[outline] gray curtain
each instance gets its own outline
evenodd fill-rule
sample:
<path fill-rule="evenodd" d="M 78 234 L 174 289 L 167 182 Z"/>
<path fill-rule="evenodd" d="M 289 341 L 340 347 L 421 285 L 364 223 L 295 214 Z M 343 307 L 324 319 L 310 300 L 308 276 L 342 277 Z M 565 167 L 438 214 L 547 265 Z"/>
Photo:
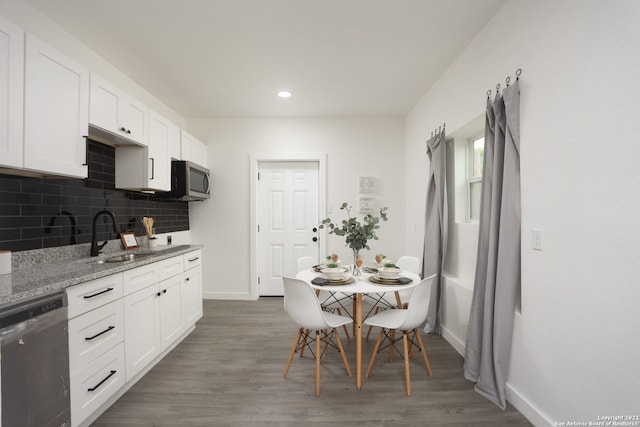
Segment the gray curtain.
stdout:
<path fill-rule="evenodd" d="M 443 289 L 442 270 L 445 258 L 447 241 L 448 220 L 446 186 L 446 163 L 445 130 L 441 129 L 427 141 L 427 154 L 430 160 L 430 170 L 428 178 L 426 212 L 425 235 L 422 268 L 422 277 L 427 277 L 435 273 L 438 275 L 431 288 L 428 313 L 424 331 L 430 333 L 441 334 L 441 313 Z"/>
<path fill-rule="evenodd" d="M 501 408 L 506 409 L 505 391 L 510 359 L 514 313 L 520 289 L 521 275 L 521 217 L 520 194 L 519 87 L 517 82 L 506 88 L 501 96 L 497 95 L 494 102 L 487 101 L 483 179 L 477 260 L 474 288 L 465 348 L 464 377 L 476 383 L 475 390 Z"/>

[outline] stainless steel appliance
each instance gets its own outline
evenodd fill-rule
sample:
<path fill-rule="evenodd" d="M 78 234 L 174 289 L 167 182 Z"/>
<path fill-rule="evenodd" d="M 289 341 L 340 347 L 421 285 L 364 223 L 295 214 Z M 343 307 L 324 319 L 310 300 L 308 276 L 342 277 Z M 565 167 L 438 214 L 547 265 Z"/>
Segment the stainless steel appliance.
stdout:
<path fill-rule="evenodd" d="M 192 201 L 208 199 L 210 196 L 210 173 L 208 169 L 198 165 L 189 161 L 172 161 L 171 172 L 171 192 L 156 192 L 156 196 L 163 198 L 186 201 Z"/>
<path fill-rule="evenodd" d="M 68 338 L 67 302 L 65 293 L 59 293 L 4 307 L 0 311 L 0 344 L 1 372 L 0 376 L 1 388 L 1 418 L 3 427 L 24 426 L 36 426 L 65 427 L 70 425 L 69 364 Z"/>

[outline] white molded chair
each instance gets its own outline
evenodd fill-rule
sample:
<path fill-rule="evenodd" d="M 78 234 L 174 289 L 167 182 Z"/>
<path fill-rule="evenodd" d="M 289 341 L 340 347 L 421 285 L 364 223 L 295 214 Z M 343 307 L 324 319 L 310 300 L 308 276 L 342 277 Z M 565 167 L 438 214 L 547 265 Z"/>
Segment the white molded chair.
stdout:
<path fill-rule="evenodd" d="M 394 263 L 403 271 L 407 271 L 415 274 L 420 275 L 420 263 L 418 258 L 413 256 L 402 256 Z M 407 290 L 403 290 L 399 291 L 400 298 L 403 304 L 406 304 L 409 299 L 411 295 L 412 291 L 411 289 Z"/>
<path fill-rule="evenodd" d="M 404 255 L 400 257 L 394 264 L 401 270 L 420 275 L 420 265 L 418 257 Z M 375 304 L 375 308 L 373 308 L 373 313 L 376 314 L 380 311 L 380 308 L 385 308 L 394 307 L 398 304 L 395 298 L 389 294 L 377 298 L 380 300 L 378 304 Z M 398 291 L 398 295 L 400 300 L 401 306 L 406 306 L 407 303 L 413 291 L 412 289 Z M 373 328 L 369 327 L 365 338 L 368 340 L 372 329 Z"/>
<path fill-rule="evenodd" d="M 311 256 L 302 256 L 297 259 L 298 271 L 299 272 L 309 269 L 318 264 L 317 259 Z"/>
<path fill-rule="evenodd" d="M 428 375 L 433 375 L 428 358 L 418 327 L 422 326 L 427 316 L 430 296 L 430 290 L 436 276 L 435 274 L 422 280 L 414 289 L 409 301 L 407 308 L 385 310 L 376 315 L 365 319 L 364 324 L 382 328 L 377 340 L 364 378 L 369 377 L 375 361 L 377 353 L 388 346 L 395 346 L 396 342 L 400 340 L 392 336 L 391 332 L 395 330 L 402 331 L 403 352 L 405 369 L 406 393 L 411 397 L 410 374 L 409 358 L 410 354 L 409 346 L 415 346 L 421 351 Z M 380 348 L 384 338 L 388 344 Z"/>
<path fill-rule="evenodd" d="M 323 308 L 330 311 L 336 310 L 338 314 L 342 314 L 340 307 L 341 306 L 331 294 L 330 292 L 324 291 L 316 291 L 316 294 Z M 298 272 L 310 269 L 317 265 L 318 265 L 317 259 L 311 256 L 302 256 L 297 259 L 298 268 Z M 350 342 L 350 337 L 348 330 L 345 325 L 344 328 L 345 336 L 348 342 Z"/>
<path fill-rule="evenodd" d="M 313 289 L 304 281 L 283 276 L 284 294 L 284 310 L 293 321 L 300 326 L 282 376 L 286 378 L 295 353 L 306 347 L 315 355 L 316 365 L 316 396 L 320 396 L 320 360 L 330 346 L 337 349 L 341 354 L 348 376 L 352 376 L 349 364 L 344 351 L 338 332 L 335 328 L 347 325 L 353 322 L 351 318 L 324 311 L 321 307 Z M 315 331 L 315 352 L 308 340 L 309 331 Z M 321 340 L 324 344 L 324 348 L 321 352 Z"/>

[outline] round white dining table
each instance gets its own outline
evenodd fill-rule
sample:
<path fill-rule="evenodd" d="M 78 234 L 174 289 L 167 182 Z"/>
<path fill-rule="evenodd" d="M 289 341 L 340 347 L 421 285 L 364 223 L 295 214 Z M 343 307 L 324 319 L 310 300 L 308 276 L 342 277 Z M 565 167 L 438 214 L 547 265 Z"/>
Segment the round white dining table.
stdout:
<path fill-rule="evenodd" d="M 363 272 L 361 275 L 355 277 L 355 282 L 343 285 L 316 285 L 312 283 L 313 279 L 322 275 L 312 269 L 308 269 L 300 272 L 296 275 L 296 278 L 303 280 L 311 285 L 314 289 L 328 292 L 332 295 L 340 294 L 353 295 L 353 312 L 352 316 L 354 321 L 356 342 L 356 386 L 359 391 L 362 386 L 362 324 L 363 320 L 362 305 L 362 299 L 364 294 L 374 295 L 374 299 L 379 299 L 375 295 L 394 292 L 399 307 L 400 301 L 397 291 L 414 288 L 420 282 L 420 278 L 417 274 L 401 271 L 400 276 L 411 279 L 411 283 L 394 285 L 372 283 L 369 279 L 373 274 Z M 341 297 L 336 297 L 337 301 Z"/>

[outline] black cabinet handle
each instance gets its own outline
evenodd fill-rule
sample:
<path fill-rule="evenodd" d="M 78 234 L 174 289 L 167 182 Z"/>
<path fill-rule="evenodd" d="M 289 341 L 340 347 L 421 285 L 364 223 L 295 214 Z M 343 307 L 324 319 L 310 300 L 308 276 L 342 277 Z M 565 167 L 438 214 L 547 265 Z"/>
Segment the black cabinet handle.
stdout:
<path fill-rule="evenodd" d="M 113 291 L 113 288 L 108 288 L 100 292 L 90 295 L 85 296 L 82 298 L 89 299 L 98 296 L 107 292 Z"/>
<path fill-rule="evenodd" d="M 154 178 L 155 163 L 154 158 L 150 158 L 151 162 L 151 176 L 150 180 L 153 180 Z"/>
<path fill-rule="evenodd" d="M 119 130 L 123 132 L 126 132 L 126 129 L 124 127 L 120 127 Z"/>
<path fill-rule="evenodd" d="M 161 292 L 164 294 L 166 294 L 167 290 L 165 289 Z"/>
<path fill-rule="evenodd" d="M 188 277 L 184 280 L 187 282 L 191 279 Z"/>
<path fill-rule="evenodd" d="M 109 375 L 106 377 L 95 386 L 91 388 L 88 388 L 87 390 L 92 392 L 99 388 L 99 387 L 117 372 L 116 370 L 111 370 Z"/>
<path fill-rule="evenodd" d="M 314 236 L 312 239 L 313 242 L 317 242 L 318 240 L 318 238 Z"/>
<path fill-rule="evenodd" d="M 156 296 L 160 297 L 158 296 L 161 296 L 162 293 L 161 292 L 157 292 L 156 295 Z"/>
<path fill-rule="evenodd" d="M 128 128 L 126 131 L 127 134 L 131 134 L 131 132 Z"/>
<path fill-rule="evenodd" d="M 94 339 L 116 328 L 114 327 L 116 326 L 109 326 L 107 329 L 91 337 L 84 337 L 86 338 L 84 339 L 89 341 Z"/>
<path fill-rule="evenodd" d="M 312 230 L 313 232 L 317 232 L 318 230 L 315 226 Z"/>
<path fill-rule="evenodd" d="M 187 262 L 193 262 L 198 260 L 199 259 L 201 258 L 199 257 L 195 257 L 187 260 L 189 261 Z"/>

